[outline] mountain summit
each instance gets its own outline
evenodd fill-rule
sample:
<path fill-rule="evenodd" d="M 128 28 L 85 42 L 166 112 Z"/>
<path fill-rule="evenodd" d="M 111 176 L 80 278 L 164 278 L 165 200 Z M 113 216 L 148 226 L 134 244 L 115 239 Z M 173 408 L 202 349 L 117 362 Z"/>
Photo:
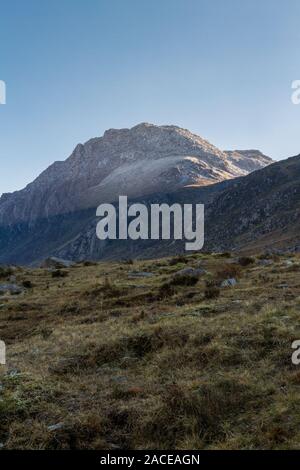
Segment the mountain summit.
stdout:
<path fill-rule="evenodd" d="M 132 198 L 160 192 L 172 192 L 187 186 L 203 186 L 238 177 L 263 167 L 273 161 L 256 151 L 245 151 L 223 152 L 205 140 L 185 129 L 170 125 L 158 126 L 147 123 L 142 123 L 130 129 L 111 129 L 106 131 L 102 137 L 94 138 L 84 144 L 78 144 L 69 158 L 64 161 L 55 162 L 34 181 L 24 189 L 10 194 L 4 194 L 0 199 L 0 225 L 10 225 L 22 222 L 27 222 L 99 206 L 103 202 L 114 202 L 121 193 Z"/>
<path fill-rule="evenodd" d="M 249 173 L 261 169 L 273 162 L 257 150 L 239 151 L 222 151 L 200 137 L 185 129 L 170 125 L 158 126 L 146 123 L 142 123 L 130 129 L 111 129 L 106 131 L 102 137 L 94 138 L 83 144 L 78 144 L 69 158 L 64 161 L 55 162 L 34 181 L 24 189 L 10 194 L 3 194 L 0 200 L 0 263 L 29 264 L 38 262 L 52 255 L 74 260 L 83 259 L 123 258 L 128 256 L 127 250 L 135 249 L 131 256 L 152 256 L 159 249 L 164 255 L 171 247 L 162 245 L 145 247 L 136 242 L 133 248 L 130 244 L 111 245 L 109 240 L 101 241 L 96 239 L 96 209 L 101 203 L 118 201 L 119 195 L 125 195 L 132 200 L 143 200 L 147 204 L 154 198 L 156 203 L 169 202 L 189 203 L 193 201 L 205 203 L 207 211 L 206 220 L 208 228 L 220 204 L 211 212 L 209 207 L 216 198 L 222 199 L 222 192 L 228 188 L 233 188 L 229 195 L 234 195 L 235 185 Z M 207 238 L 217 246 L 221 246 L 227 235 L 220 226 L 216 235 L 211 228 Z M 243 195 L 243 203 L 247 204 L 247 196 Z M 173 245 L 172 249 L 176 250 L 178 245 Z M 236 201 L 237 207 L 241 202 Z"/>

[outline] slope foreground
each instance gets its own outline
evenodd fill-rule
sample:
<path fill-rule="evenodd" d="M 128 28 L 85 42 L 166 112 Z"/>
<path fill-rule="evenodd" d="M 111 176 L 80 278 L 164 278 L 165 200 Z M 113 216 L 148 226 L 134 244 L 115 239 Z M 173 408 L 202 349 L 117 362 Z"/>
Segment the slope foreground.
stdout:
<path fill-rule="evenodd" d="M 7 282 L 11 275 L 15 276 L 15 283 L 25 290 L 19 295 L 2 295 L 0 310 L 0 338 L 7 343 L 7 367 L 1 369 L 0 442 L 4 449 L 80 449 L 84 448 L 105 449 L 191 449 L 241 449 L 250 448 L 281 449 L 300 448 L 300 368 L 291 363 L 292 341 L 300 339 L 300 310 L 300 255 L 244 258 L 236 260 L 229 255 L 196 255 L 130 263 L 82 263 L 65 270 L 28 269 L 14 268 L 13 273 L 2 270 L 2 282 Z M 220 287 L 221 282 L 232 277 L 238 282 L 232 287 Z M 188 272 L 174 274 L 187 267 L 198 269 L 196 277 Z"/>

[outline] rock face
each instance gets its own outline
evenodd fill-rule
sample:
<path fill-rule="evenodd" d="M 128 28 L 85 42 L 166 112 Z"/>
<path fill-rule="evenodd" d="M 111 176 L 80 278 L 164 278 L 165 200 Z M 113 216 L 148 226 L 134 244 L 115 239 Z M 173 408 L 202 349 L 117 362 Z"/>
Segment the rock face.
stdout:
<path fill-rule="evenodd" d="M 159 126 L 143 123 L 130 129 L 107 130 L 102 137 L 92 139 L 83 145 L 79 144 L 69 158 L 65 161 L 56 162 L 47 169 L 32 183 L 22 190 L 11 194 L 4 194 L 0 199 L 0 225 L 10 225 L 18 223 L 29 222 L 58 215 L 96 207 L 101 203 L 115 201 L 121 193 L 132 198 L 160 192 L 171 192 L 190 185 L 202 186 L 237 177 L 271 163 L 270 159 L 257 152 L 223 152 L 200 137 L 176 126 Z"/>

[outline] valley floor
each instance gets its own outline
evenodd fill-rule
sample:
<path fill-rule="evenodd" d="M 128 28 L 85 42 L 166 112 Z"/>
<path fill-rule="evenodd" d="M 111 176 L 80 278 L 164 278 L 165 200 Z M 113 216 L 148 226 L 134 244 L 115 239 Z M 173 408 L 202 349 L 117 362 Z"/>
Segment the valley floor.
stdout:
<path fill-rule="evenodd" d="M 228 254 L 216 255 L 196 254 L 183 257 L 120 263 L 83 263 L 67 269 L 56 270 L 16 268 L 6 271 L 2 267 L 0 283 L 8 282 L 9 277 L 25 288 L 20 295 L 4 294 L 0 297 L 0 337 L 7 345 L 7 365 L 0 368 L 0 447 L 4 449 L 281 449 L 300 449 L 300 367 L 292 364 L 292 342 L 300 339 L 300 256 L 261 256 L 237 259 Z M 178 276 L 173 274 L 188 267 L 198 269 L 197 278 L 186 270 Z M 225 279 L 235 279 L 237 283 L 231 287 L 219 287 Z"/>

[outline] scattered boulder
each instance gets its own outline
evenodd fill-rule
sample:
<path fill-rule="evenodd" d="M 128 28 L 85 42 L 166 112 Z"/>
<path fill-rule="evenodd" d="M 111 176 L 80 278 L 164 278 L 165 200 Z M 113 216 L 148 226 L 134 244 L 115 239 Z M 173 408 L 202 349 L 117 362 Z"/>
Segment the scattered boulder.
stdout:
<path fill-rule="evenodd" d="M 48 426 L 47 430 L 51 432 L 56 431 L 62 429 L 64 427 L 64 423 L 61 422 L 53 425 Z"/>
<path fill-rule="evenodd" d="M 202 275 L 206 274 L 206 271 L 202 268 L 197 268 L 187 267 L 189 268 L 184 268 L 174 274 L 174 277 L 180 277 L 184 276 L 197 277 L 197 278 L 201 276 Z"/>
<path fill-rule="evenodd" d="M 232 287 L 236 286 L 237 284 L 237 280 L 235 278 L 232 278 L 224 280 L 221 284 L 221 288 Z"/>
<path fill-rule="evenodd" d="M 49 257 L 42 262 L 40 266 L 42 268 L 50 268 L 55 269 L 64 268 L 68 268 L 74 265 L 75 263 L 72 261 L 59 258 L 55 257 Z"/>
<path fill-rule="evenodd" d="M 273 260 L 269 259 L 263 259 L 261 260 L 260 260 L 258 264 L 261 266 L 269 266 L 273 264 L 274 262 Z"/>
<path fill-rule="evenodd" d="M 128 274 L 129 279 L 130 278 L 134 278 L 149 277 L 153 277 L 154 275 L 153 273 L 149 272 L 130 271 Z"/>
<path fill-rule="evenodd" d="M 4 283 L 5 284 L 0 284 L 0 293 L 6 294 L 4 293 L 9 293 L 13 295 L 17 295 L 21 294 L 24 290 L 24 288 L 16 284 Z"/>

